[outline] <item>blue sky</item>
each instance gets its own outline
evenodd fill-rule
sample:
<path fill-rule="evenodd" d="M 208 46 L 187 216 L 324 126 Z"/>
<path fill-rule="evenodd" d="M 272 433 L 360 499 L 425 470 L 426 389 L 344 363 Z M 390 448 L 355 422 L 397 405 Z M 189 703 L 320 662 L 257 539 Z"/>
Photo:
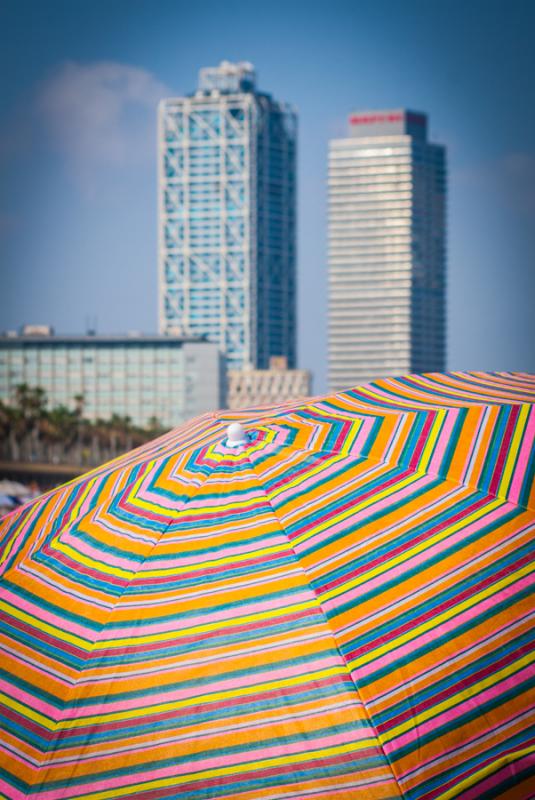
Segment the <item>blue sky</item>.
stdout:
<path fill-rule="evenodd" d="M 196 86 L 198 68 L 225 60 L 251 60 L 257 69 L 260 88 L 296 105 L 299 112 L 299 364 L 314 369 L 316 391 L 325 390 L 326 314 L 326 156 L 328 139 L 346 134 L 346 118 L 351 110 L 405 106 L 429 113 L 431 138 L 447 145 L 449 166 L 448 369 L 535 371 L 535 50 L 532 44 L 535 3 L 506 0 L 403 0 L 244 3 L 206 0 L 197 6 L 177 0 L 3 0 L 0 6 L 0 70 L 2 90 L 0 109 L 0 328 L 16 328 L 27 322 L 51 323 L 60 332 L 80 332 L 96 317 L 99 332 L 155 331 L 157 323 L 155 104 L 160 96 L 186 93 Z"/>

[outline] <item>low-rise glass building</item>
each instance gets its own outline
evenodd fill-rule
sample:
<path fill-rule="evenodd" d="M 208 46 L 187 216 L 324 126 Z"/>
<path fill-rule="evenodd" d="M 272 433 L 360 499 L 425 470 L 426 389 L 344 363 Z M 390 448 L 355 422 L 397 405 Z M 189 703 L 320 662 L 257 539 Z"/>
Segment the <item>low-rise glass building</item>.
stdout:
<path fill-rule="evenodd" d="M 83 397 L 83 415 L 90 420 L 108 419 L 114 414 L 130 417 L 134 425 L 147 426 L 153 417 L 163 426 L 172 427 L 202 413 L 224 407 L 226 398 L 225 361 L 216 344 L 198 339 L 172 336 L 118 335 L 57 336 L 41 332 L 37 334 L 9 334 L 0 336 L 0 400 L 13 404 L 17 386 L 23 384 L 44 389 L 50 406 L 61 405 L 75 407 L 77 395 Z"/>

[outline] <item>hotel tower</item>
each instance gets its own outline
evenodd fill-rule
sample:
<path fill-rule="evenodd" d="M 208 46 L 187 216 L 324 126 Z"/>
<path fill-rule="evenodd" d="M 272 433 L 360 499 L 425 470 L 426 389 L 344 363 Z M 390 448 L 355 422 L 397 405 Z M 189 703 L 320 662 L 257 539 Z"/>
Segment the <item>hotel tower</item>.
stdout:
<path fill-rule="evenodd" d="M 330 142 L 328 183 L 329 301 L 328 368 L 330 389 L 334 391 L 362 384 L 376 378 L 445 369 L 446 347 L 445 297 L 446 289 L 446 172 L 444 147 L 427 141 L 427 115 L 406 110 L 356 112 L 349 117 L 349 136 Z"/>
<path fill-rule="evenodd" d="M 222 62 L 218 67 L 201 69 L 198 88 L 192 95 L 162 100 L 159 110 L 159 316 L 161 333 L 202 336 L 217 344 L 226 355 L 229 368 L 268 368 L 271 356 L 284 357 L 289 368 L 295 367 L 296 329 L 296 116 L 292 108 L 257 90 L 255 73 L 252 64 Z"/>

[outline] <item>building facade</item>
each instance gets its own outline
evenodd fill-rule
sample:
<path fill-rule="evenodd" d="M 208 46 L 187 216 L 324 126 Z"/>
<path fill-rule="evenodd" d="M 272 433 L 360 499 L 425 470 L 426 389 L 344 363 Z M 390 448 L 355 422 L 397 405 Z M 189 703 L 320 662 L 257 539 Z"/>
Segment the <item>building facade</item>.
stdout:
<path fill-rule="evenodd" d="M 277 405 L 294 399 L 305 398 L 311 394 L 311 375 L 308 370 L 298 369 L 289 369 L 285 357 L 271 357 L 269 369 L 260 369 L 246 368 L 239 370 L 229 370 L 227 378 L 228 391 L 227 398 L 227 405 L 230 410 L 267 405 Z"/>
<path fill-rule="evenodd" d="M 350 134 L 347 138 L 331 141 L 329 151 L 329 320 L 328 365 L 330 390 L 337 391 L 381 377 L 445 369 L 446 349 L 446 178 L 445 147 L 427 141 L 427 115 L 404 110 L 354 113 L 349 117 Z"/>
<path fill-rule="evenodd" d="M 90 420 L 108 419 L 114 414 L 131 417 L 133 424 L 145 427 L 155 417 L 163 427 L 172 427 L 200 414 L 224 407 L 226 399 L 225 361 L 217 346 L 209 342 L 169 336 L 92 336 L 14 335 L 0 336 L 0 401 L 14 403 L 16 387 L 21 384 L 44 389 L 50 406 L 63 405 L 74 408 L 76 396 L 83 396 L 83 415 Z"/>
<path fill-rule="evenodd" d="M 290 367 L 295 365 L 296 331 L 296 115 L 292 108 L 257 90 L 254 69 L 251 64 L 222 62 L 219 67 L 201 69 L 198 90 L 190 96 L 162 100 L 159 109 L 159 316 L 161 333 L 205 336 L 226 354 L 229 368 L 238 369 L 249 362 L 258 368 L 266 368 L 272 355 L 286 357 Z"/>

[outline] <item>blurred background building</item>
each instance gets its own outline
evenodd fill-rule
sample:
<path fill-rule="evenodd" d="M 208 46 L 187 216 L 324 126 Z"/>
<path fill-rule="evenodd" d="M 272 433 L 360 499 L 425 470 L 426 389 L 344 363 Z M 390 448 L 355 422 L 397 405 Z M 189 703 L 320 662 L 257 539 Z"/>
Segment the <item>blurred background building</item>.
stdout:
<path fill-rule="evenodd" d="M 57 336 L 45 326 L 29 326 L 21 332 L 0 336 L 0 400 L 10 405 L 16 401 L 17 387 L 24 385 L 43 388 L 50 406 L 75 407 L 78 397 L 87 420 L 109 419 L 114 415 L 129 418 L 134 425 L 146 427 L 157 421 L 161 428 L 176 426 L 201 413 L 224 407 L 226 400 L 225 359 L 213 343 L 189 337 L 133 335 L 129 336 L 110 335 Z"/>
<path fill-rule="evenodd" d="M 251 366 L 238 370 L 228 370 L 228 385 L 227 404 L 229 409 L 236 409 L 270 404 L 274 405 L 291 399 L 304 398 L 311 394 L 311 376 L 309 370 L 297 369 L 288 369 L 286 357 L 271 357 L 269 369 L 255 369 Z"/>
<path fill-rule="evenodd" d="M 284 356 L 292 369 L 296 362 L 296 112 L 289 106 L 256 89 L 255 69 L 248 62 L 232 63 L 224 61 L 218 67 L 201 69 L 197 91 L 188 96 L 162 100 L 159 109 L 159 319 L 160 332 L 205 336 L 226 354 L 229 368 L 236 370 L 247 364 L 266 369 L 271 356 Z"/>
<path fill-rule="evenodd" d="M 427 141 L 427 115 L 402 109 L 353 113 L 349 119 L 349 137 L 330 142 L 328 183 L 329 287 L 328 367 L 330 390 L 339 390 L 385 376 L 445 369 L 446 345 L 445 309 L 446 283 L 446 181 L 445 147 Z"/>

